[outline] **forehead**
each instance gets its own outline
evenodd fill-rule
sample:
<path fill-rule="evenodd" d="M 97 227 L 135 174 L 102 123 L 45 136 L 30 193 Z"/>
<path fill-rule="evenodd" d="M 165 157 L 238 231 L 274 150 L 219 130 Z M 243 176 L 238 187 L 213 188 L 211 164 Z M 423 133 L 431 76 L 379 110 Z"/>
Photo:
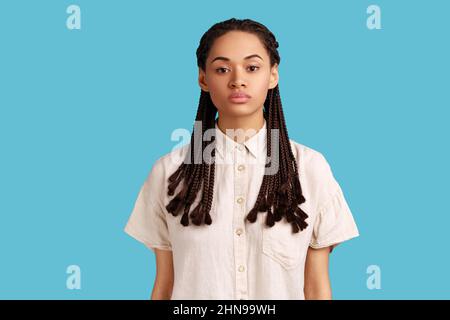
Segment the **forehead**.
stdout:
<path fill-rule="evenodd" d="M 264 60 L 268 59 L 268 54 L 263 44 L 259 38 L 255 35 L 247 32 L 237 31 L 230 31 L 216 39 L 209 53 L 208 60 L 212 60 L 217 56 L 223 56 L 236 61 L 242 60 L 246 57 L 253 54 L 257 54 L 261 56 Z"/>

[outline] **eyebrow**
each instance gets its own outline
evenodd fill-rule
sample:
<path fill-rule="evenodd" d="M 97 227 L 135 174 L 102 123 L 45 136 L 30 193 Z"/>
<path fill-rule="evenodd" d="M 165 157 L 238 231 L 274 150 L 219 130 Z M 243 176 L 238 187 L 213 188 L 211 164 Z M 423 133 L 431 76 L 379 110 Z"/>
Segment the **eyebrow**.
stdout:
<path fill-rule="evenodd" d="M 211 61 L 211 64 L 215 61 L 217 60 L 230 61 L 230 59 L 226 57 L 219 56 L 215 58 Z M 251 54 L 253 55 L 250 55 L 244 58 L 244 60 L 246 60 L 257 57 L 258 58 L 259 58 L 264 61 L 260 56 L 256 54 Z"/>

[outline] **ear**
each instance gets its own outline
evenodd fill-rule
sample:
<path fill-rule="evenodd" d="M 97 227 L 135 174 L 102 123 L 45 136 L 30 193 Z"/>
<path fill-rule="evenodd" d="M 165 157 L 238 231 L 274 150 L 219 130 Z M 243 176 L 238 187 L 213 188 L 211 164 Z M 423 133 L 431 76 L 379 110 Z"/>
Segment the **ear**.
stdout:
<path fill-rule="evenodd" d="M 208 86 L 206 82 L 206 75 L 204 71 L 200 68 L 199 69 L 199 73 L 198 80 L 199 86 L 200 86 L 202 90 L 207 92 L 209 91 Z"/>
<path fill-rule="evenodd" d="M 275 88 L 278 84 L 279 79 L 278 68 L 278 64 L 275 63 L 273 67 L 272 66 L 271 71 L 269 83 L 269 89 L 271 89 Z"/>

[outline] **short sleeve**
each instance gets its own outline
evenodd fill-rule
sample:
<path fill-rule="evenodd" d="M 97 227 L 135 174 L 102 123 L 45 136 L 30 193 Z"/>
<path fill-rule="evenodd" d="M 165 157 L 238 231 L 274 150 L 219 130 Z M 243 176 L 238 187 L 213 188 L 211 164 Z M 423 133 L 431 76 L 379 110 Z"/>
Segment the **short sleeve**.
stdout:
<path fill-rule="evenodd" d="M 317 162 L 314 167 L 318 170 L 315 177 L 318 186 L 316 189 L 317 193 L 316 212 L 316 217 L 314 222 L 312 235 L 310 243 L 310 247 L 315 248 L 322 248 L 331 246 L 331 251 L 339 244 L 352 238 L 359 236 L 359 232 L 352 214 L 341 188 L 336 180 L 326 159 L 319 152 L 319 157 L 315 158 Z"/>
<path fill-rule="evenodd" d="M 165 180 L 164 168 L 160 158 L 154 165 L 151 170 L 140 190 L 136 200 L 132 211 L 124 230 L 128 234 L 144 244 L 154 252 L 156 248 L 164 250 L 172 250 L 166 218 L 165 208 L 163 207 L 161 198 Z"/>

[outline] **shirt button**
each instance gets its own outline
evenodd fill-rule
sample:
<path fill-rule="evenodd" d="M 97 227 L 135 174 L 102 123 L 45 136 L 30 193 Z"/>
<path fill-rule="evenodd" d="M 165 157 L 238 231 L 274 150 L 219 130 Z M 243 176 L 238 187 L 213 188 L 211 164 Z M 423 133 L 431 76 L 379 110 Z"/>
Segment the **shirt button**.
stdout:
<path fill-rule="evenodd" d="M 243 145 L 239 145 L 238 148 L 239 151 L 241 151 L 245 148 L 244 147 Z"/>
<path fill-rule="evenodd" d="M 238 269 L 239 272 L 243 272 L 245 269 L 243 265 L 240 265 Z"/>
<path fill-rule="evenodd" d="M 240 204 L 242 204 L 244 202 L 244 198 L 240 197 L 237 199 L 237 203 Z"/>
<path fill-rule="evenodd" d="M 238 171 L 243 171 L 245 168 L 245 166 L 243 165 L 239 165 L 238 167 Z"/>
<path fill-rule="evenodd" d="M 236 234 L 239 235 L 241 235 L 243 232 L 244 231 L 240 228 L 236 230 Z"/>

